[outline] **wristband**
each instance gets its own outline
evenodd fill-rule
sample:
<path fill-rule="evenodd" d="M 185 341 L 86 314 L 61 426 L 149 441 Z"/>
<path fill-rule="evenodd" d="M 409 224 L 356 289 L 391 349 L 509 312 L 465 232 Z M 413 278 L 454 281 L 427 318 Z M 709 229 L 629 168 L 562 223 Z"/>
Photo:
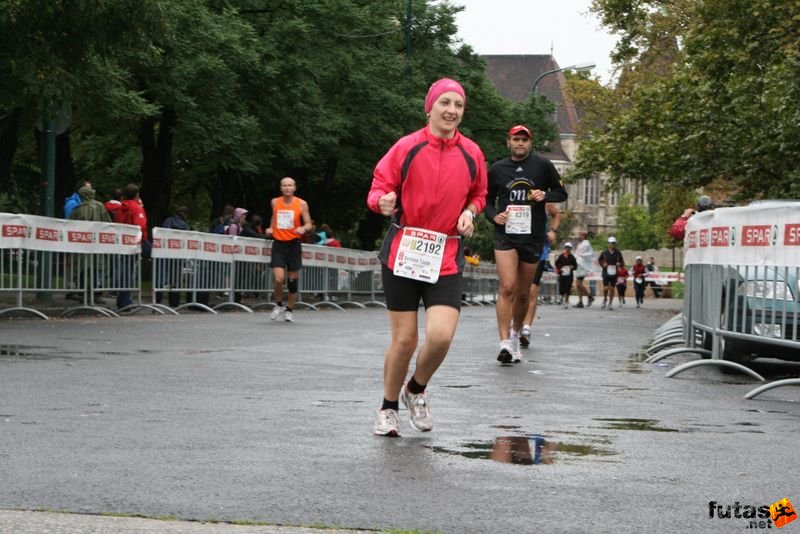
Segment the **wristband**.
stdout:
<path fill-rule="evenodd" d="M 471 210 L 467 208 L 466 207 L 462 213 L 462 215 L 466 213 L 469 214 L 470 217 L 473 221 L 475 217 L 475 213 Z"/>

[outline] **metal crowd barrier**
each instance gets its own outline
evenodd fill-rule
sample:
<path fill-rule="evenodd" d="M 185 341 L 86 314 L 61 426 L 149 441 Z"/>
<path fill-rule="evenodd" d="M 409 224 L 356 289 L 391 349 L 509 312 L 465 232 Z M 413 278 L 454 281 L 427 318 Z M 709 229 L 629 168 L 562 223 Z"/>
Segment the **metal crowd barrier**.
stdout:
<path fill-rule="evenodd" d="M 539 285 L 538 300 L 539 304 L 556 304 L 559 297 L 558 292 L 558 282 L 559 278 L 558 274 L 550 271 L 544 271 Z"/>
<path fill-rule="evenodd" d="M 648 361 L 653 362 L 676 354 L 689 353 L 700 355 L 704 359 L 688 362 L 673 369 L 665 375 L 671 377 L 688 369 L 709 365 L 733 369 L 747 374 L 760 381 L 765 381 L 762 376 L 745 365 L 756 358 L 772 358 L 800 362 L 800 202 L 785 201 L 756 202 L 747 207 L 723 208 L 697 214 L 688 221 L 685 242 L 685 286 L 682 315 L 661 332 L 651 349 Z M 751 398 L 770 389 L 785 385 L 800 385 L 800 378 L 790 378 L 760 387 L 745 396 Z"/>
<path fill-rule="evenodd" d="M 194 308 L 214 313 L 218 310 L 231 307 L 250 312 L 263 307 L 272 307 L 273 278 L 269 263 L 271 258 L 272 240 L 153 228 L 153 298 L 160 306 L 165 293 L 174 309 Z M 379 298 L 382 292 L 380 286 L 380 265 L 374 252 L 309 245 L 302 245 L 303 265 L 300 275 L 297 306 L 313 309 L 328 307 L 340 309 L 347 307 L 385 306 Z M 210 305 L 210 295 L 223 296 L 222 303 Z M 189 296 L 185 304 L 178 304 L 181 294 Z"/>
<path fill-rule="evenodd" d="M 213 313 L 228 308 L 249 312 L 265 307 L 272 307 L 273 279 L 270 266 L 272 242 L 268 240 L 159 228 L 153 228 L 152 257 L 146 260 L 152 269 L 152 285 L 143 286 L 140 230 L 135 226 L 56 219 L 29 215 L 0 213 L 0 295 L 13 295 L 13 306 L 0 301 L 0 314 L 29 313 L 46 319 L 47 302 L 57 295 L 75 299 L 61 315 L 90 312 L 111 316 L 143 310 L 164 314 L 192 310 Z M 297 306 L 311 309 L 383 306 L 380 265 L 374 252 L 309 245 L 303 245 L 303 261 Z M 499 285 L 495 264 L 465 266 L 463 305 L 494 305 L 498 297 Z M 540 288 L 540 299 L 548 303 L 556 297 L 558 276 L 545 272 Z M 131 292 L 133 304 L 120 310 L 112 309 L 106 301 L 120 292 Z"/>
<path fill-rule="evenodd" d="M 102 293 L 106 292 L 131 291 L 137 302 L 131 309 L 141 302 L 140 248 L 141 232 L 138 227 L 119 224 L 64 220 L 31 215 L 0 213 L 0 295 L 13 295 L 13 304 L 9 306 L 3 303 L 0 308 L 0 315 L 31 314 L 45 319 L 49 318 L 43 311 L 56 295 L 65 294 L 75 300 L 61 315 L 66 316 L 79 312 L 88 311 L 108 316 L 117 316 L 116 312 L 107 307 Z"/>
<path fill-rule="evenodd" d="M 463 276 L 463 293 L 462 304 L 472 306 L 479 306 L 494 305 L 497 299 L 499 290 L 499 282 L 495 264 L 483 264 L 475 265 L 467 264 L 464 269 Z"/>

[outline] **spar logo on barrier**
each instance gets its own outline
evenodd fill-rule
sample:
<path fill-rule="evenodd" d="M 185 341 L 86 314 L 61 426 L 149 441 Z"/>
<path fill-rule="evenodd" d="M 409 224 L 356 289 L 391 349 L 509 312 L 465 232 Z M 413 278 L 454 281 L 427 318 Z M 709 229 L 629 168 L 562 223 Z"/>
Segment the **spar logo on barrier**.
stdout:
<path fill-rule="evenodd" d="M 20 225 L 6 224 L 2 226 L 2 237 L 13 238 L 29 238 L 31 234 L 31 228 L 26 225 Z"/>
<path fill-rule="evenodd" d="M 122 234 L 121 238 L 123 245 L 131 246 L 139 244 L 139 236 L 132 234 Z"/>
<path fill-rule="evenodd" d="M 686 243 L 689 248 L 698 248 L 698 234 L 697 230 L 691 230 L 686 237 Z"/>
<path fill-rule="evenodd" d="M 201 243 L 199 240 L 193 239 L 189 239 L 187 242 L 187 249 L 190 250 L 199 251 L 201 248 Z"/>
<path fill-rule="evenodd" d="M 88 244 L 92 244 L 94 241 L 94 233 L 90 231 L 77 231 L 71 230 L 67 232 L 67 243 Z"/>
<path fill-rule="evenodd" d="M 710 238 L 711 232 L 709 228 L 704 228 L 700 230 L 699 239 L 699 247 L 709 247 L 711 239 Z"/>
<path fill-rule="evenodd" d="M 98 235 L 98 243 L 105 245 L 116 245 L 118 242 L 118 237 L 116 233 L 110 232 L 100 232 Z"/>
<path fill-rule="evenodd" d="M 778 228 L 776 225 L 746 225 L 742 227 L 742 246 L 751 247 L 759 247 L 774 246 L 777 240 Z"/>
<path fill-rule="evenodd" d="M 728 247 L 733 245 L 735 233 L 730 227 L 724 226 L 711 227 L 711 247 Z"/>
<path fill-rule="evenodd" d="M 796 246 L 800 245 L 800 224 L 786 224 L 784 228 L 784 246 Z"/>
<path fill-rule="evenodd" d="M 742 519 L 748 522 L 744 524 L 746 529 L 764 529 L 781 528 L 796 520 L 798 516 L 792 504 L 788 498 L 783 498 L 770 505 L 761 505 L 743 504 L 736 500 L 733 505 L 724 505 L 710 500 L 708 504 L 709 518 L 714 519 Z"/>
<path fill-rule="evenodd" d="M 35 237 L 37 240 L 46 241 L 58 242 L 63 241 L 63 235 L 61 231 L 57 229 L 51 228 L 40 228 L 42 227 L 36 229 Z"/>

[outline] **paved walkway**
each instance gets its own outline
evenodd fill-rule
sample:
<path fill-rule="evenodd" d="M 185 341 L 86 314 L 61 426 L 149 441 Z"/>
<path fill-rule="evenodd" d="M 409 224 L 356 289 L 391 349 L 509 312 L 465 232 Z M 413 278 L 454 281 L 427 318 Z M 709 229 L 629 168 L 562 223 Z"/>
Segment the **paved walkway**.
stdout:
<path fill-rule="evenodd" d="M 286 532 L 280 525 L 334 529 L 439 531 L 444 533 L 553 532 L 729 532 L 748 527 L 746 519 L 709 518 L 709 503 L 767 505 L 785 497 L 800 501 L 791 467 L 800 463 L 795 433 L 800 417 L 796 388 L 783 388 L 747 402 L 742 396 L 754 386 L 752 379 L 700 368 L 666 380 L 664 373 L 691 356 L 646 365 L 642 352 L 656 328 L 679 311 L 680 301 L 647 299 L 644 309 L 629 307 L 608 311 L 542 306 L 531 346 L 520 365 L 498 366 L 494 307 L 465 307 L 451 353 L 429 389 L 435 425 L 433 433 L 415 434 L 404 421 L 402 439 L 377 438 L 370 433 L 381 394 L 382 359 L 390 331 L 384 310 L 297 311 L 295 323 L 269 321 L 267 313 L 106 318 L 87 317 L 64 320 L 0 320 L 0 510 L 0 532 L 184 532 L 191 533 Z M 783 367 L 758 370 L 773 377 L 797 371 Z M 70 514 L 14 510 L 64 511 Z"/>

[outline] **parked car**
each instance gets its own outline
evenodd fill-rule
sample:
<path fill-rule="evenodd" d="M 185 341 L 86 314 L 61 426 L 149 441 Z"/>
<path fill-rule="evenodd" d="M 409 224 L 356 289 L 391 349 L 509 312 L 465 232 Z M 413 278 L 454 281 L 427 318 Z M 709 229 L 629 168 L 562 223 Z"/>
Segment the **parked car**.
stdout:
<path fill-rule="evenodd" d="M 721 336 L 721 351 L 724 359 L 741 363 L 760 357 L 768 357 L 800 362 L 800 285 L 800 267 L 739 266 L 726 268 L 725 272 L 720 321 L 720 328 L 733 334 Z M 705 348 L 711 350 L 711 336 L 707 335 L 704 342 Z"/>

